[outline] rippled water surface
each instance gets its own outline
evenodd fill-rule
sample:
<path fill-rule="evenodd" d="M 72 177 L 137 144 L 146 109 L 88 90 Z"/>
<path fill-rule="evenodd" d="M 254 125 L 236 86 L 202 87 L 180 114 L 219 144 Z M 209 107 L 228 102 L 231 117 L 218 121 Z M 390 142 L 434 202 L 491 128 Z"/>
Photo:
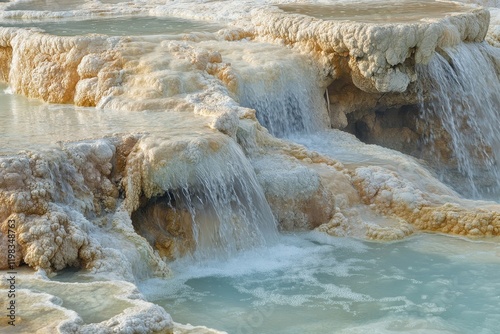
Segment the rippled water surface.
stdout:
<path fill-rule="evenodd" d="M 496 241 L 475 242 L 439 235 L 420 235 L 401 242 L 389 243 L 373 243 L 309 233 L 283 236 L 280 243 L 272 247 L 242 254 L 227 262 L 212 262 L 194 265 L 180 262 L 174 265 L 175 277 L 169 281 L 152 280 L 142 283 L 141 288 L 148 298 L 165 307 L 178 322 L 205 325 L 235 333 L 388 333 L 399 332 L 422 333 L 469 333 L 481 327 L 480 333 L 495 333 L 500 319 L 497 309 L 500 299 L 500 280 L 498 273 L 500 246 Z"/>

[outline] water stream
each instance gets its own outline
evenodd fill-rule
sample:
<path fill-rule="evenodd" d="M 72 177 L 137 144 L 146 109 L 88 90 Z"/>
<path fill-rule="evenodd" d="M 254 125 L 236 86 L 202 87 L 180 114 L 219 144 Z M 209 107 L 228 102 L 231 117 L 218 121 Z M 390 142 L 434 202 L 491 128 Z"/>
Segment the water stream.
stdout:
<path fill-rule="evenodd" d="M 470 43 L 443 50 L 441 54 L 437 53 L 428 66 L 422 66 L 418 67 L 422 85 L 421 90 L 430 95 L 426 100 L 421 95 L 421 116 L 430 132 L 427 140 L 433 145 L 438 145 L 439 133 L 433 129 L 439 128 L 436 123 L 440 123 L 450 137 L 449 147 L 453 155 L 444 159 L 454 160 L 459 173 L 465 176 L 465 183 L 457 187 L 469 196 L 477 198 L 485 197 L 497 200 L 500 193 L 500 135 L 496 125 L 500 110 L 500 82 L 496 68 L 496 64 L 500 58 L 500 51 L 485 44 L 478 44 Z M 453 179 L 453 175 L 447 167 L 442 167 L 441 176 L 446 182 L 457 185 L 461 182 Z M 440 154 L 436 148 L 435 155 Z"/>
<path fill-rule="evenodd" d="M 281 137 L 299 133 L 310 133 L 325 127 L 326 109 L 326 103 L 316 81 L 316 76 L 312 67 L 306 63 L 297 63 L 306 59 L 289 59 L 278 63 L 274 61 L 263 64 L 258 73 L 251 71 L 241 74 L 241 83 L 238 90 L 238 97 L 241 105 L 256 110 L 256 115 L 260 123 L 270 131 L 274 136 Z"/>

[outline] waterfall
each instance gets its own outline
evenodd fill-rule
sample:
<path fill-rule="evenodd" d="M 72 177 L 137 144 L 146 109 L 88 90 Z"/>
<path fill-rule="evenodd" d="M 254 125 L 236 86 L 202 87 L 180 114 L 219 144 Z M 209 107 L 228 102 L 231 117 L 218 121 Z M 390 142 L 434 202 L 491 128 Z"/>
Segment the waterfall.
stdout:
<path fill-rule="evenodd" d="M 441 170 L 444 181 L 454 183 L 458 191 L 475 198 L 497 198 L 500 193 L 500 172 L 499 168 L 500 150 L 500 132 L 498 128 L 500 117 L 500 82 L 499 78 L 500 64 L 500 51 L 484 43 L 480 44 L 469 43 L 439 51 L 427 66 L 418 66 L 417 70 L 420 78 L 420 94 L 421 117 L 425 124 L 428 135 L 427 141 L 433 148 L 434 154 L 438 155 L 437 140 L 442 128 L 448 135 L 448 145 L 453 155 L 444 160 L 454 160 L 455 168 L 466 182 L 449 179 L 451 170 Z"/>
<path fill-rule="evenodd" d="M 141 207 L 131 215 L 135 229 L 149 241 L 164 256 L 175 258 L 186 255 L 198 260 L 221 258 L 226 258 L 238 251 L 262 245 L 273 243 L 278 234 L 275 220 L 252 166 L 236 143 L 221 136 L 217 142 L 218 148 L 215 152 L 204 144 L 199 142 L 190 142 L 178 156 L 170 155 L 168 164 L 151 173 L 151 181 L 164 190 L 163 194 L 142 201 Z"/>
<path fill-rule="evenodd" d="M 301 61 L 290 61 L 279 63 L 266 64 L 260 73 L 250 73 L 241 76 L 238 95 L 240 104 L 245 107 L 253 108 L 260 123 L 269 130 L 272 135 L 279 137 L 285 137 L 292 134 L 303 133 L 309 133 L 325 127 L 321 124 L 326 124 L 327 114 L 326 103 L 323 97 L 324 88 L 319 88 L 317 74 L 308 66 L 306 61 Z"/>

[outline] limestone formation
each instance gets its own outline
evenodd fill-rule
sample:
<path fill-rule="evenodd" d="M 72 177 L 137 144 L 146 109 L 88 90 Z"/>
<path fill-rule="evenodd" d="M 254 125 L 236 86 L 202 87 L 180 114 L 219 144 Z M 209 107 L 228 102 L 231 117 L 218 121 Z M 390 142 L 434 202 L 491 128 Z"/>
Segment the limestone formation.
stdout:
<path fill-rule="evenodd" d="M 318 56 L 333 60 L 329 65 L 332 78 L 336 79 L 339 71 L 346 70 L 338 68 L 339 57 L 346 58 L 353 83 L 360 89 L 369 93 L 405 92 L 410 82 L 416 81 L 413 65 L 422 63 L 427 64 L 437 49 L 452 46 L 462 42 L 479 42 L 485 39 L 489 22 L 489 12 L 485 10 L 470 10 L 465 7 L 463 13 L 428 22 L 417 22 L 409 24 L 371 24 L 356 22 L 327 21 L 301 15 L 286 14 L 278 10 L 272 11 L 254 11 L 252 20 L 257 35 L 280 40 L 287 44 L 306 50 Z"/>
<path fill-rule="evenodd" d="M 426 67 L 438 57 L 450 66 L 458 66 L 451 52 L 467 43 L 484 46 L 481 55 L 494 64 L 492 72 L 499 73 L 498 53 L 485 48 L 483 40 L 498 46 L 498 31 L 496 21 L 489 22 L 489 11 L 464 7 L 453 15 L 405 24 L 395 23 L 379 24 L 326 20 L 286 12 L 264 0 L 257 9 L 254 1 L 228 1 L 222 10 L 218 2 L 151 4 L 116 4 L 116 13 L 112 5 L 88 3 L 82 12 L 70 10 L 54 14 L 63 16 L 154 13 L 233 22 L 218 33 L 114 37 L 99 35 L 67 37 L 50 35 L 37 29 L 0 28 L 0 78 L 13 92 L 48 102 L 90 107 L 98 114 L 110 110 L 133 112 L 147 113 L 156 123 L 139 124 L 133 131 L 61 143 L 56 148 L 27 151 L 0 157 L 0 252 L 7 253 L 10 221 L 14 223 L 16 253 L 12 263 L 0 258 L 0 270 L 20 265 L 22 287 L 17 296 L 19 304 L 31 305 L 19 319 L 25 330 L 68 333 L 220 333 L 207 327 L 175 324 L 163 308 L 145 301 L 133 284 L 149 276 L 169 277 L 169 262 L 186 256 L 199 260 L 228 257 L 244 249 L 275 242 L 276 231 L 316 230 L 331 235 L 382 241 L 399 240 L 422 230 L 480 238 L 500 235 L 500 208 L 497 204 L 464 199 L 433 176 L 420 161 L 391 150 L 364 144 L 350 134 L 327 128 L 344 129 L 369 144 L 381 145 L 426 159 L 437 152 L 448 168 L 459 169 L 460 161 L 448 144 L 454 138 L 435 113 L 422 120 L 419 105 L 431 102 L 433 86 L 424 80 Z M 92 278 L 92 283 L 68 283 L 52 281 L 45 276 L 76 267 L 82 279 Z M 294 132 L 320 136 L 318 151 L 295 143 Z M 1 11 L 0 17 L 44 18 L 38 11 Z M 172 118 L 162 118 L 158 114 L 172 113 Z M 0 10 L 14 5 L 0 3 Z M 5 278 L 0 291 L 5 293 Z"/>
<path fill-rule="evenodd" d="M 16 275 L 17 285 L 23 288 L 16 291 L 16 305 L 29 305 L 16 314 L 15 327 L 11 327 L 7 322 L 0 323 L 0 330 L 7 333 L 14 328 L 22 328 L 22 332 L 37 331 L 41 332 L 76 333 L 111 333 L 122 332 L 172 334 L 174 326 L 170 315 L 160 306 L 147 302 L 132 283 L 121 281 L 98 281 L 86 283 L 75 283 L 57 282 L 49 280 L 42 270 L 34 273 L 30 270 L 22 270 Z M 6 275 L 2 275 L 2 281 L 0 285 L 0 292 L 7 296 L 8 289 L 6 279 Z M 0 307 L 7 308 L 8 299 L 1 299 Z"/>

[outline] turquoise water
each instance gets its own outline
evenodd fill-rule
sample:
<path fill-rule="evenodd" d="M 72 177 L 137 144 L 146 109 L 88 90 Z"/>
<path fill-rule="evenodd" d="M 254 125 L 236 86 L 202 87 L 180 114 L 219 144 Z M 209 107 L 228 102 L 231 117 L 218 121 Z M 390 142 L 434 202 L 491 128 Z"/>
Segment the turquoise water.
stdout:
<path fill-rule="evenodd" d="M 265 249 L 244 253 L 227 262 L 209 262 L 202 264 L 174 263 L 175 277 L 170 281 L 152 280 L 141 283 L 140 288 L 147 298 L 163 306 L 177 322 L 203 325 L 233 333 L 396 333 L 496 333 L 500 318 L 497 308 L 500 301 L 500 278 L 497 273 L 500 260 L 500 246 L 496 240 L 476 242 L 445 236 L 424 234 L 396 243 L 374 243 L 345 238 L 335 238 L 316 233 L 284 235 L 278 245 Z"/>

